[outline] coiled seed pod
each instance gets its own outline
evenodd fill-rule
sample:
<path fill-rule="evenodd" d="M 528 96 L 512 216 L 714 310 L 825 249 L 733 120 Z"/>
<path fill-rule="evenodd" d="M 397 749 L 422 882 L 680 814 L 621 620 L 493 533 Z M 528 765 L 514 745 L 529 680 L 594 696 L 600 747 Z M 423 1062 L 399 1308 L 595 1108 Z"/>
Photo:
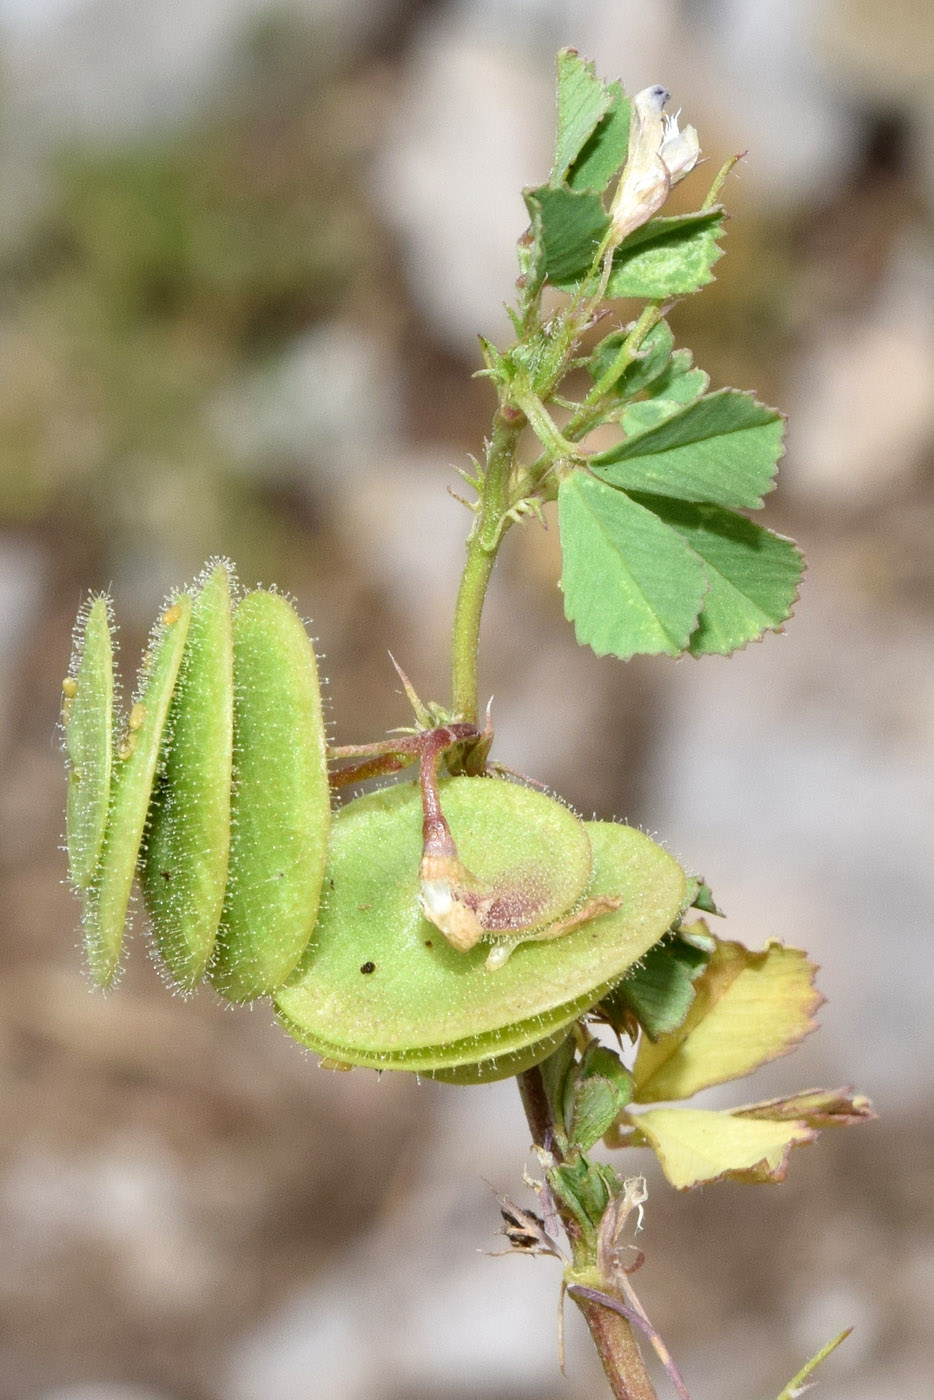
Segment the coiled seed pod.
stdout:
<path fill-rule="evenodd" d="M 529 787 L 486 776 L 399 784 L 346 803 L 333 822 L 316 656 L 300 618 L 284 596 L 261 589 L 235 600 L 228 563 L 210 565 L 195 586 L 171 600 L 155 628 L 123 735 L 113 748 L 113 671 L 108 600 L 96 598 L 82 618 L 79 645 L 65 689 L 65 734 L 70 766 L 67 826 L 72 879 L 84 898 L 84 927 L 92 976 L 103 986 L 112 985 L 119 963 L 134 872 L 138 870 L 156 946 L 170 979 L 188 991 L 204 976 L 230 1001 L 272 995 L 284 1029 L 332 1063 L 411 1071 L 465 1084 L 512 1075 L 544 1058 L 678 918 L 686 897 L 686 876 L 673 859 L 640 832 L 613 824 L 582 821 L 563 803 Z M 425 844 L 427 790 L 434 794 L 432 855 Z"/>
<path fill-rule="evenodd" d="M 450 946 L 421 912 L 417 879 L 421 841 L 421 810 L 417 787 L 407 783 L 356 799 L 338 812 L 332 831 L 327 875 L 328 897 L 300 967 L 275 997 L 284 1028 L 306 1045 L 334 1062 L 412 1071 L 467 1083 L 509 1076 L 545 1057 L 576 1019 L 625 973 L 677 918 L 685 896 L 685 876 L 676 861 L 639 831 L 609 823 L 581 822 L 561 802 L 527 788 L 491 778 L 455 778 L 441 784 L 445 812 L 465 863 L 481 878 L 494 882 L 510 871 L 534 884 L 548 881 L 552 894 L 550 919 L 593 897 L 612 896 L 620 905 L 551 940 L 522 942 L 505 965 L 489 971 L 486 946 L 462 954 Z"/>
<path fill-rule="evenodd" d="M 191 590 L 170 601 L 154 630 L 125 730 L 113 746 L 113 664 L 107 599 L 96 599 L 80 619 L 75 661 L 64 687 L 63 713 L 69 765 L 67 839 L 73 883 L 84 895 L 84 930 L 91 975 L 100 986 L 111 986 L 119 966 L 134 874 L 138 870 L 157 948 L 171 980 L 189 990 L 207 973 L 221 993 L 238 1002 L 271 992 L 289 975 L 301 957 L 317 917 L 330 822 L 330 797 L 315 651 L 296 612 L 282 595 L 257 590 L 233 606 L 230 565 L 218 561 Z"/>

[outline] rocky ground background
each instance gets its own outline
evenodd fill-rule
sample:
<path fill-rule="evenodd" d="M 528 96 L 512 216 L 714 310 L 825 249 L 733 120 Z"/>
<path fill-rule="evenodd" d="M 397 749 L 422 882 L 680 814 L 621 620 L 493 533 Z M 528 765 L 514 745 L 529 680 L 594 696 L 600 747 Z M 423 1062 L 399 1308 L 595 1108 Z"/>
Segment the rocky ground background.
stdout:
<path fill-rule="evenodd" d="M 934 957 L 931 935 L 934 724 L 934 257 L 934 17 L 918 0 L 304 0 L 149 0 L 0 0 L 0 928 L 0 1400 L 585 1400 L 605 1393 L 574 1319 L 569 1321 L 567 1381 L 555 1361 L 556 1269 L 547 1261 L 496 1258 L 497 1192 L 517 1188 L 527 1130 L 511 1083 L 461 1091 L 390 1076 L 325 1074 L 279 1033 L 265 1009 L 224 1011 L 208 992 L 186 1003 L 167 996 L 137 939 L 119 995 L 92 996 L 79 970 L 75 905 L 63 885 L 61 760 L 54 730 L 73 617 L 85 590 L 113 586 L 128 671 L 164 592 L 218 551 L 237 559 L 243 580 L 277 580 L 311 616 L 325 654 L 336 740 L 370 739 L 406 719 L 387 648 L 425 694 L 446 697 L 445 645 L 466 520 L 444 488 L 480 443 L 490 411 L 475 335 L 502 336 L 523 212 L 519 191 L 548 168 L 554 50 L 570 42 L 633 90 L 663 80 L 714 160 L 750 148 L 726 195 L 733 217 L 717 283 L 672 318 L 715 382 L 753 388 L 791 413 L 790 449 L 769 523 L 801 539 L 811 567 L 789 632 L 729 660 L 611 662 L 577 651 L 556 590 L 556 536 L 531 524 L 511 535 L 490 600 L 481 686 L 495 695 L 499 755 L 562 791 L 578 808 L 639 823 L 711 880 L 735 938 L 803 944 L 822 965 L 823 1031 L 749 1087 L 748 1098 L 812 1083 L 855 1083 L 875 1097 L 881 1122 L 801 1152 L 780 1189 L 720 1186 L 680 1198 L 651 1172 L 641 1293 L 696 1396 L 774 1396 L 807 1354 L 847 1323 L 857 1329 L 823 1374 L 825 1400 L 922 1400 L 932 1374 Z"/>

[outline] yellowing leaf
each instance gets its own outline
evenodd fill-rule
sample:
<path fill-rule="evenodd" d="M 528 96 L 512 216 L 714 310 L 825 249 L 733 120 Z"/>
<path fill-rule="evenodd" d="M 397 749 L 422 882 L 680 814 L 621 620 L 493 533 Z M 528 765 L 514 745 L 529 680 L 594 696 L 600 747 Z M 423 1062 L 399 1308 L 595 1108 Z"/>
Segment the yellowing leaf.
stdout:
<path fill-rule="evenodd" d="M 876 1115 L 867 1096 L 853 1093 L 849 1086 L 834 1091 L 818 1089 L 805 1090 L 796 1094 L 750 1104 L 732 1111 L 738 1117 L 787 1121 L 794 1120 L 802 1121 L 813 1127 L 848 1126 L 875 1119 Z"/>
<path fill-rule="evenodd" d="M 767 1121 L 736 1117 L 728 1112 L 705 1110 L 668 1108 L 651 1110 L 633 1117 L 638 1129 L 655 1151 L 668 1181 L 680 1190 L 727 1177 L 748 1182 L 782 1181 L 786 1174 L 788 1153 L 793 1146 L 812 1142 L 819 1134 L 803 1123 Z"/>
<path fill-rule="evenodd" d="M 801 951 L 772 943 L 764 952 L 751 952 L 738 943 L 721 942 L 702 976 L 695 983 L 696 995 L 690 1011 L 679 1029 L 653 1043 L 643 1037 L 634 1067 L 635 1101 L 644 1103 L 686 1098 L 708 1086 L 744 1076 L 765 1063 L 790 1052 L 805 1035 L 815 1028 L 814 1015 L 823 999 L 812 983 L 816 968 Z"/>

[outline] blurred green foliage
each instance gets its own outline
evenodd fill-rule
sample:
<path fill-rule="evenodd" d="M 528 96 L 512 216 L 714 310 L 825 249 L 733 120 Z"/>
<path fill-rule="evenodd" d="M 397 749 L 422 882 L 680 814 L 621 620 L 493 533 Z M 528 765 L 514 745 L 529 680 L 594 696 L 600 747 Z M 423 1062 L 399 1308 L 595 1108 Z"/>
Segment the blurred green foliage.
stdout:
<path fill-rule="evenodd" d="M 309 34 L 293 28 L 271 30 L 251 46 L 224 91 L 180 129 L 144 140 L 57 152 L 51 166 L 50 195 L 19 242 L 0 258 L 0 336 L 6 368 L 0 387 L 0 524 L 64 521 L 107 566 L 127 547 L 149 549 L 177 570 L 219 549 L 248 558 L 263 500 L 256 487 L 257 463 L 239 453 L 218 422 L 218 401 L 235 393 L 244 376 L 275 359 L 294 337 L 337 309 L 372 258 L 373 229 L 356 177 L 361 134 L 339 76 L 322 74 Z"/>

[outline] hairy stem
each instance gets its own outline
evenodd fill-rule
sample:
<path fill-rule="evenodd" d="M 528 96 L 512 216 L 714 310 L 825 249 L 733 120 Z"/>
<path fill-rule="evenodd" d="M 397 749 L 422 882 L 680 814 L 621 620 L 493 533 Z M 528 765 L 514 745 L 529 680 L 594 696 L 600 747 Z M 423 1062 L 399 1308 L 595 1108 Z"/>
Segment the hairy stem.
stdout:
<path fill-rule="evenodd" d="M 456 604 L 452 642 L 452 699 L 454 712 L 459 719 L 476 724 L 478 716 L 478 650 L 482 611 L 497 552 L 508 523 L 509 487 L 518 440 L 526 421 L 524 413 L 500 408 L 495 417 L 481 487 L 476 519 L 467 544 L 467 556 Z"/>
<path fill-rule="evenodd" d="M 594 1290 L 570 1288 L 569 1292 L 585 1319 L 615 1400 L 657 1400 L 656 1392 L 647 1374 L 642 1356 L 632 1330 L 632 1326 L 620 1303 L 620 1311 L 611 1304 L 616 1301 L 607 1294 L 606 1301 Z"/>
<path fill-rule="evenodd" d="M 583 1315 L 602 1364 L 615 1400 L 657 1400 L 656 1392 L 650 1380 L 629 1320 L 629 1311 L 612 1282 L 602 1279 L 595 1257 L 586 1268 L 578 1258 L 572 1272 L 565 1276 L 572 1280 L 568 1292 Z M 549 1152 L 558 1162 L 562 1159 L 556 1147 L 554 1128 L 540 1068 L 534 1066 L 517 1077 L 523 1106 L 535 1146 Z M 570 1238 L 580 1246 L 580 1230 L 577 1223 L 557 1199 L 556 1207 Z"/>

